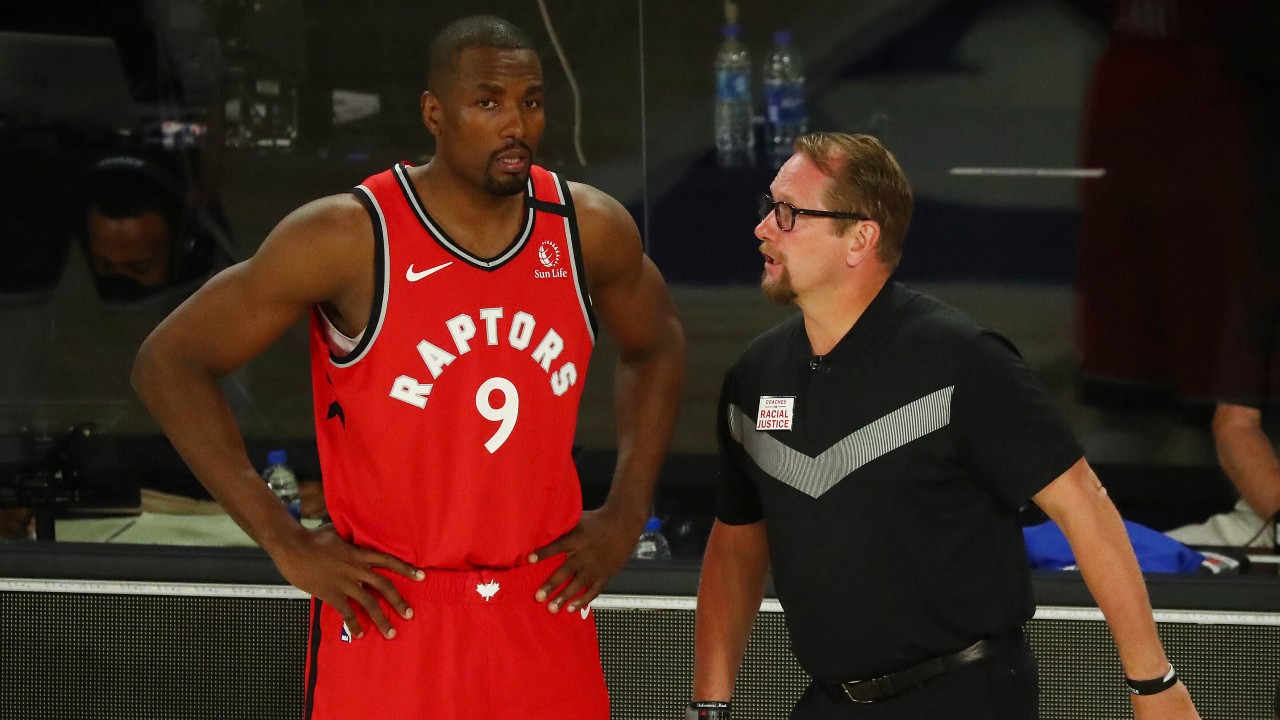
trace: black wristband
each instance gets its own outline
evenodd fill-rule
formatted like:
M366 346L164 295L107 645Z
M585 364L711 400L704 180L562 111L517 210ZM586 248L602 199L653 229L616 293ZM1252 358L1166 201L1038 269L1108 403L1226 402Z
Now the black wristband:
M730 703L723 701L695 701L690 703L686 711L686 720L730 720Z
M1125 682L1132 694L1145 696L1157 694L1170 688L1178 682L1174 667L1170 664L1168 672L1164 675L1158 678L1147 680L1135 680L1125 677Z

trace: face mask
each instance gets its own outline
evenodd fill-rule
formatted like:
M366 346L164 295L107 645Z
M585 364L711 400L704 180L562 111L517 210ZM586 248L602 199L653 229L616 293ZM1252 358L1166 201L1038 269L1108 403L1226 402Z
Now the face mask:
M114 305L134 303L149 297L165 289L164 285L158 286L147 286L128 276L117 274L100 275L95 278L98 293L103 302Z

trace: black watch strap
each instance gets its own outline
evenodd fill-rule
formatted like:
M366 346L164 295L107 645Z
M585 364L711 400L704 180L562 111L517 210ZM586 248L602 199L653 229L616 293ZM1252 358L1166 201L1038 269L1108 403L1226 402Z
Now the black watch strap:
M730 703L723 701L695 701L690 703L686 711L686 720L730 720Z
M1147 680L1134 680L1126 677L1125 682L1133 695L1153 695L1164 691L1175 685L1178 681L1174 668L1170 663L1168 673L1158 678Z

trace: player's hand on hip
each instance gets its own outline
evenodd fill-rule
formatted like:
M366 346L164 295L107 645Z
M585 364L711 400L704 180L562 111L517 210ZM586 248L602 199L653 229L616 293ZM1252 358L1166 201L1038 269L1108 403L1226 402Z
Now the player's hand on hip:
M318 598L338 610L352 635L359 638L365 633L352 604L357 603L364 609L381 634L388 639L395 637L395 631L378 598L385 600L404 619L410 619L414 613L388 578L372 569L383 568L413 580L422 580L425 576L423 571L391 555L355 546L339 536L330 524L297 535L299 539L273 554L273 559L281 574L294 586Z
M1176 685L1156 694L1150 695L1131 695L1135 720L1199 720L1200 717L1185 686L1180 681Z
M593 511L586 511L573 529L551 543L534 551L528 560L533 563L564 552L564 562L556 569L536 592L535 599L539 602L546 602L548 610L554 613L562 607L571 612L584 608L602 592L608 580L625 566L639 536L639 527L619 513L603 508Z

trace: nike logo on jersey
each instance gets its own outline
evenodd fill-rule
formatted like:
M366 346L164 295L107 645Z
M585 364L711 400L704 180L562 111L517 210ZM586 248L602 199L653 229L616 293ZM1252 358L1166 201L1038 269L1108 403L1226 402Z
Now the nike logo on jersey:
M452 264L452 261L450 261L426 270L415 272L412 264L406 269L406 279L410 282L416 282Z

